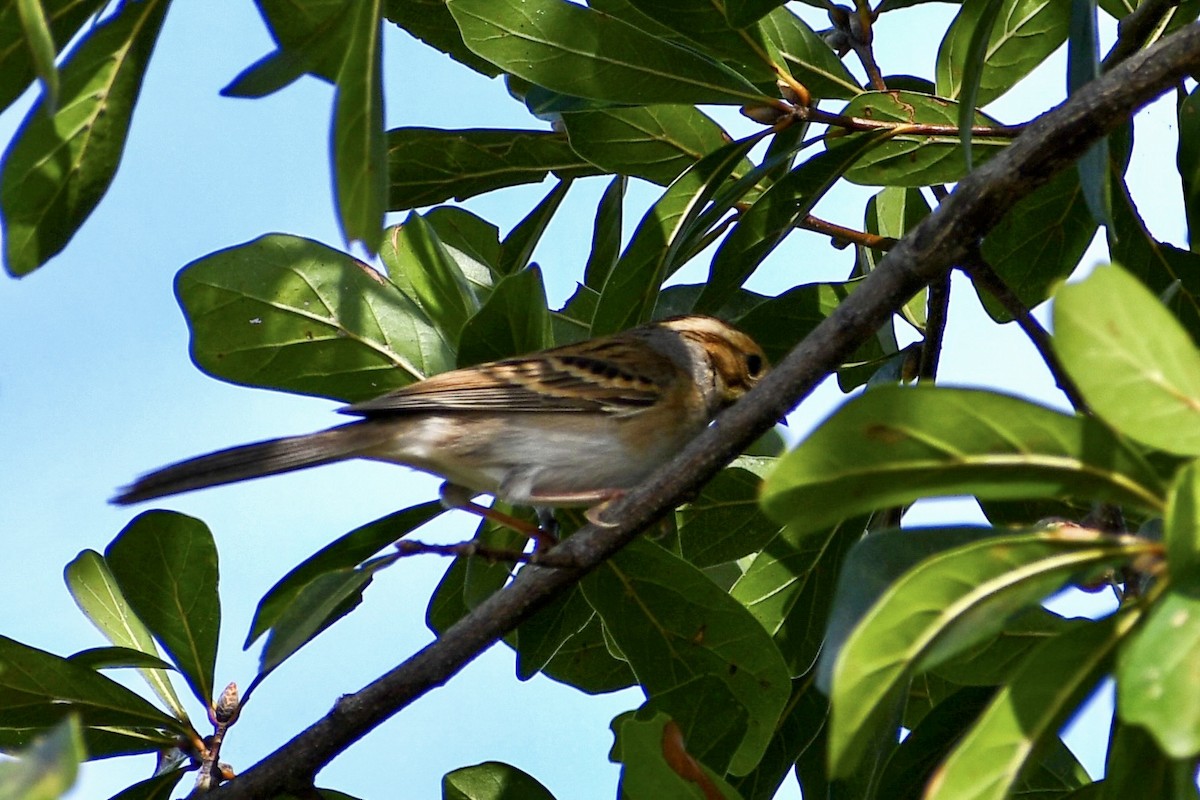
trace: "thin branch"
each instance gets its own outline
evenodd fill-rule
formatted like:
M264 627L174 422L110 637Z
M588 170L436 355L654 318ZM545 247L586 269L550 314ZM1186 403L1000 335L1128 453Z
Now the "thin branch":
M924 340L921 346L918 379L922 381L934 382L937 375L948 312L951 287L950 280L951 273L947 271L928 285L927 311Z
M913 123L879 120L831 113L812 107L796 107L793 113L803 120L825 124L853 131L895 130L899 133L917 135L960 137L960 128L953 124ZM972 137L1015 138L1027 128L1026 124L1013 125L985 126L979 125L971 127Z
M414 540L401 539L394 545L402 556L429 554L453 557L476 557L491 562L507 562L537 564L548 567L561 568L578 567L581 565L573 560L561 557L550 550L542 549L527 552L506 548L497 548L475 540L446 545L433 544Z
M891 250L859 287L740 402L728 410L644 484L613 503L606 516L612 527L586 526L552 550L579 560L580 569L523 568L508 587L492 595L421 651L358 692L339 699L332 711L239 777L208 795L213 800L267 800L293 787L311 784L312 776L355 741L430 690L445 683L464 666L675 507L680 498L694 492L808 394L903 303L968 255L970 247L1019 201L1082 155L1088 147L1184 76L1200 69L1200 25L1192 25L1162 40L1075 93L1067 102L1035 120L1011 146L961 180L956 191Z
M1158 31L1173 9L1178 8L1179 0L1145 0L1118 22L1118 37L1112 48L1102 61L1102 70L1107 71L1142 48L1154 33Z
M892 237L886 237L857 230L826 221L811 215L807 215L795 223L795 227L827 235L833 240L834 247L841 249L851 244L856 244L878 250L888 250L899 241Z
M996 299L1014 319L1029 339L1045 363L1056 383L1076 411L1083 413L1088 411L1087 404L1082 395L1064 369L1053 348L1049 334L1004 280L979 253L974 252L962 261L962 268L970 276L974 283Z

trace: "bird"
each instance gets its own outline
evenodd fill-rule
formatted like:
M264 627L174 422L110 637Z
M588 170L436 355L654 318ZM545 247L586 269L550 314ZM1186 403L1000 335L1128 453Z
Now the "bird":
M583 507L592 522L605 505L642 482L708 425L718 413L749 392L771 367L761 347L748 335L718 318L701 315L682 315L658 320L620 333L440 373L375 398L337 410L361 419L317 432L245 444L182 461L143 475L121 490L111 501L123 506L204 488L356 458L401 464L444 478L441 495L444 506L468 510L545 542L544 529L471 501L483 493L512 504L540 509Z

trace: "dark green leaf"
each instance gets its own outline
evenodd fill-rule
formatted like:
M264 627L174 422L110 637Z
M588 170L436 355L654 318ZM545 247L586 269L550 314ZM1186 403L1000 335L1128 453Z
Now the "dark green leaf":
M383 276L364 263L311 240L276 234L209 255L186 266L177 277L176 291L191 326L193 359L201 369L218 378L236 383L335 398L351 402L365 400L453 367L453 347L416 305Z
M175 769L134 784L110 798L110 800L169 800L176 786L185 773L184 769Z
M550 316L540 269L535 266L505 277L496 286L487 302L466 324L459 339L458 354L458 366L462 367L516 356L545 349L552 345Z
M743 27L756 21L777 7L783 4L786 0L728 0L725 4L725 13L731 25L736 28Z
M866 185L917 186L958 181L967 171L962 148L956 135L925 135L909 133L899 133L872 151L846 173L846 178L852 182ZM909 91L867 92L854 97L841 113L846 116L863 117L879 121L958 126L958 104L940 98ZM977 166L1007 146L1009 139L976 134L972 150ZM1000 123L976 111L972 124L979 126L998 127Z
M54 115L47 114L43 99L36 103L26 116L0 167L0 205L5 229L4 266L13 277L30 273L63 249L106 192L119 163L147 61L153 49L168 3L164 0L122 4L120 12L91 30L75 47L60 67L60 103Z
M105 550L105 560L130 606L159 642L183 675L197 698L205 706L214 701L213 682L220 623L217 552L211 533L201 520L173 512L148 510L129 523Z
M763 94L733 70L690 50L659 40L617 19L564 0L449 0L448 4L469 48L504 70L533 83L565 94L636 105L659 103L700 104L738 104L764 100Z
M971 148L973 119L976 108L984 103L977 100L984 67L988 61L990 40L1003 7L1003 0L983 0L982 8L974 12L973 27L970 33L962 71L962 92L959 98L958 117L959 134L962 140L963 152L967 170L973 169L973 156Z
M712 313L723 305L734 290L740 287L767 255L791 233L797 221L804 218L837 181L865 155L883 142L885 136L878 133L852 137L847 141L831 145L828 150L812 157L767 189L741 217L714 257L706 287L696 305L696 311L703 313Z
M22 751L14 754L16 760L0 762L0 800L58 800L68 792L75 782L79 764L87 757L79 719L72 714Z
M743 607L696 569L651 542L638 539L580 582L585 594L651 698L701 676L713 676L723 681L736 701L749 715L746 735L731 757L730 772L744 775L757 764L769 742L791 690L788 669L767 634ZM709 723L720 727L721 721L714 717Z
M1114 720L1106 762L1106 774L1098 800L1124 800L1135 797L1173 798L1171 787L1172 764L1146 729Z
M1183 188L1185 212L1187 216L1190 246L1194 252L1200 252L1200 88L1195 88L1178 106L1178 139L1177 161Z
M334 83L345 55L345 37L347 33L343 27L348 18L348 3L354 0L255 0L269 30L281 50L316 55L305 68L312 74L330 83ZM324 40L330 46L321 46Z
M103 557L95 551L85 549L64 569L64 578L68 588L80 609L115 646L137 650L157 660L158 650L150 632L130 607ZM142 676L178 719L187 720L188 716L167 676L157 669L142 670Z
M558 175L591 174L595 171L588 162L573 151L565 135L547 131L480 129L452 130L410 127L393 129L387 132L388 183L388 210L395 211L416 208L452 199L461 200L505 187L542 182L550 172Z
M881 386L850 401L783 459L764 485L763 505L770 516L801 531L817 531L841 519L880 508L904 505L922 497L972 494L996 499L1083 497L1126 503L1152 510L1161 509L1165 492L1157 473L1136 450L1094 419L1065 415L1017 398L975 390Z
M682 241L682 234L763 134L759 134L730 144L706 156L678 177L646 213L628 246L604 285L592 322L592 336L599 336L617 332L649 320L663 282L679 264L675 263Z
M1167 509L1163 519L1168 563L1172 578L1177 582L1189 580L1200 574L1200 462L1194 461L1177 471L1167 502Z
M770 800L775 797L787 774L798 760L823 734L828 711L827 700L813 685L810 675L793 681L792 695L765 754L755 770L747 775L731 780L732 784L745 800ZM804 783L803 790L809 796L823 797L808 783Z
M1072 0L1069 27L1067 76L1068 92L1072 94L1101 75L1096 0ZM1102 137L1090 146L1077 165L1084 198L1095 221L1106 226L1112 224L1111 175L1109 168L1108 137Z
M1043 608L1039 607L1019 614L1009 620L993 639L983 642L935 668L936 675L959 685L968 686L996 686L1007 682L1022 663L1029 652L1051 638L1061 635L1087 622L1077 618L1065 619Z
M68 660L94 670L134 667L145 670L173 670L172 665L157 657L136 649L113 646L87 649L71 655Z
M929 800L1005 800L1038 747L1049 737L1053 737L1110 666L1113 651L1139 618L1138 610L1132 609L1048 641L1034 652L1010 684L1002 688L977 723L958 745L942 767L925 797Z
M567 113L562 116L572 150L606 172L638 177L665 186L707 154L727 144L729 140L724 130L697 107L677 105L654 105L629 108L615 108ZM739 176L749 171L753 166L746 159L732 174Z
M0 110L6 109L27 87L35 77L35 69L26 46L23 28L17 3L11 2L0 6ZM66 43L72 40L87 18L98 12L105 4L104 0L42 0L41 5L48 23L50 36L56 42Z
M868 201L864 221L866 233L899 239L903 237L931 212L930 206L918 188L885 187ZM922 289L899 310L904 318L919 331L925 332L926 318L927 290ZM885 253L872 248L859 246L858 259L862 276L874 270Z
M382 0L359 0L350 4L346 23L348 32L344 59L338 72L332 137L336 204L342 231L347 242L360 241L372 253L378 252L383 234L383 220L387 202L389 181L387 148L385 137L381 68L382 60L381 22Z
M519 626L511 643L517 654L516 675L521 680L527 680L544 668L564 644L597 618L578 586L558 597Z
M500 263L501 249L498 226L464 209L454 206L438 206L423 214L426 222L433 230L474 287L476 296L484 296L492 286L493 276Z
M595 289L602 288L619 257L622 240L624 198L629 179L622 175L616 175L607 187L597 208L593 231L592 243L584 273L584 285ZM587 319L590 325L590 314Z
M774 463L774 459L743 457L706 484L695 499L676 512L680 552L687 561L700 568L736 560L757 551L778 532L779 526L767 518L759 509L757 499L762 477Z
M1118 431L1161 450L1189 456L1200 455L1200 350L1167 309L1135 278L1117 265L1097 267L1084 282L1064 286L1057 296L1054 308L1055 348L1065 368L1094 412Z
M385 0L384 15L389 20L432 47L448 55L455 60L488 77L494 77L501 74L501 70L488 61L478 56L467 47L463 40L457 24L447 8L446 0Z
M571 179L564 179L555 184L547 194L529 214L511 230L501 243L501 255L497 270L500 275L512 275L528 266L534 251L544 232L557 211L571 185Z
M1063 170L1046 184L1017 203L985 237L982 244L982 254L996 272L1017 295L1024 307L1032 308L1047 299L1052 289L1074 271L1095 234L1097 224L1086 207L1077 170ZM980 296L990 315L999 322L1012 319L1005 309L989 295Z
M601 694L639 685L627 662L613 654L598 615L594 615L586 625L562 644L540 672L547 677L574 687L588 694Z
M730 758L746 734L748 714L722 680L712 675L700 675L649 698L636 713L642 720L656 713L663 713L670 717L678 727L689 756L718 774L724 774L728 769Z
M295 600L305 585L324 574L351 568L361 563L443 512L441 502L433 501L408 508L391 514L355 529L326 546L293 569L270 589L259 603L244 646L248 648L255 640L274 625Z
M523 800L554 800L553 795L533 777L513 766L499 762L486 762L472 766L458 769L446 774L442 781L442 800Z
M730 595L743 604L772 636L793 675L802 675L811 669L823 644L835 581L846 553L862 535L866 520L859 518L831 528L820 536L797 536L786 527L769 541L730 590Z
M684 37L694 49L718 59L748 80L758 83L772 82L775 78L769 48L759 25L751 25L739 30L732 27L718 3L696 3L689 0L629 0L630 4L643 14Z
M442 243L433 228L417 212L411 212L403 223L388 229L380 255L391 282L420 307L424 314L449 341L457 341L465 323L478 309L480 305L463 270Z

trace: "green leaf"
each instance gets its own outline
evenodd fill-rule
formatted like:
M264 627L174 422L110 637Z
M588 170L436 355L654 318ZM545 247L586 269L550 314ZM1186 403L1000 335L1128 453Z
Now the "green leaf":
M36 76L35 68L26 44L24 28L17 3L9 2L0 7L0 110L4 110L21 95ZM86 20L106 4L102 0L42 0L41 4L49 29L51 40L58 42L70 42Z
M724 781L720 775L698 761L689 753L677 724L667 714L648 711L644 714L625 714L614 719L612 725L616 741L609 759L622 764L619 795L630 800L651 800L655 798L680 798L712 800L740 800L738 793Z
M764 100L764 95L736 72L694 51L662 41L618 20L564 0L447 0L468 47L505 71L548 89L575 96L635 105L662 103L697 104L738 104Z
M996 272L1016 294L1025 308L1033 308L1049 297L1051 290L1075 270L1095 234L1097 226L1084 201L1077 170L1063 170L1046 184L1018 202L985 237L982 244L982 254ZM981 300L993 319L1003 322L1011 320L1011 316L993 297L981 293Z
M94 670L124 668L132 667L149 670L174 670L173 666L160 658L137 649L116 646L92 648L75 653L68 658L71 661Z
M773 82L776 76L772 66L772 57L759 25L750 25L739 30L731 26L719 4L697 3L686 0L629 0L630 4L643 14L684 37L692 48L719 60L747 79L759 83Z
M605 190L597 209L593 230L592 243L584 273L584 283L586 287L602 288L619 257L622 240L624 198L629 179L622 175L616 175Z
M293 53L306 51L316 56L306 68L312 75L334 84L345 55L345 37L348 33L343 26L348 20L348 0L256 0L256 5L280 50Z
M187 316L192 335L192 355L198 367L214 377L236 383L328 397L351 402L374 398L388 391L453 367L453 346L416 305L383 276L353 257L307 239L276 234L206 256L186 266L176 278L176 292Z
M337 76L332 137L333 158L335 169L335 200L343 234L348 243L359 241L373 254L378 251L383 235L383 221L388 195L388 156L385 138L381 69L382 57L381 24L382 0L362 0L349 4L346 21L348 35L345 45L345 55Z
M59 82L58 72L55 63L56 47L41 0L17 0L17 9L24 31L26 44L31 54L35 69L43 85L44 101L47 112L52 114L56 110L58 102Z
M538 800L554 800L553 795L533 777L513 766L499 762L492 761L458 769L446 774L442 780L442 796L443 800Z
M55 724L70 712L79 714L83 723L90 727L115 727L160 728L184 735L191 727L164 713L125 687L89 668L0 635L0 728L13 728L12 712L19 712L22 722L44 722L43 728ZM146 750L154 749L163 742L160 736L157 741L147 741ZM12 742L11 731L5 731L5 744Z
M129 605L152 633L184 676L196 697L206 707L215 700L213 681L220 622L217 553L210 531L201 521L175 512L147 511L133 519L106 548L105 559Z
M501 243L501 255L497 271L502 275L514 274L529 265L531 257L547 227L557 211L571 185L571 179L564 179L557 183L528 215L513 228Z
M1185 455L1200 455L1200 351L1175 319L1139 281L1117 265L1098 266L1085 281L1063 287L1057 296L1054 309L1055 347L1066 370L1096 414L1124 434L1159 449Z
M1200 88L1196 88L1178 105L1178 138L1177 163L1182 183L1185 211L1188 223L1189 241L1193 252L1200 252Z
M442 513L444 509L438 500L414 506L388 515L358 528L340 537L295 567L269 590L259 603L243 648L247 648L278 621L299 595L304 586L324 574L349 569L363 562Z
M384 13L386 18L425 43L472 69L489 77L494 77L502 73L497 67L474 53L466 46L458 27L444 0L385 0Z
M725 14L732 26L736 28L743 27L757 21L763 16L782 4L786 0L728 0L725 4Z
M177 784L186 773L184 769L175 769L134 784L110 798L110 800L169 800Z
M830 755L831 773L843 777L851 774L869 743L888 735L886 711L914 671L933 666L998 632L1011 614L1033 606L1075 577L1152 552L1154 545L1136 537L1111 537L1066 526L1041 532L988 537L927 558L890 585L853 628L840 650L832 640L828 657L833 665ZM890 532L890 544L903 551L914 532ZM843 577L835 604L841 604L843 594L854 595L862 590ZM1016 681L1027 671L1034 658L1023 667ZM1039 674L1043 677L1056 671L1044 668ZM1058 637L1051 644L1067 641L1067 637ZM919 542L914 547L921 550L929 545Z
M1134 639L1122 651L1119 658L1117 692L1118 713L1124 722L1146 728L1162 750L1171 758L1192 760L1200 751L1200 700L1195 691L1195 677L1200 666L1200 586L1192 572L1186 581L1174 582L1154 605Z
M687 561L700 568L729 562L759 551L779 530L779 526L763 515L758 506L758 493L763 475L775 461L771 458L742 458L720 473L703 487L696 498L676 512L680 553Z
M157 659L159 654L150 632L130 607L103 557L93 550L84 550L65 567L64 579L73 598L83 613L114 645L139 651ZM142 669L141 674L156 694L178 719L186 721L188 716L167 676L160 669Z
M57 800L68 792L75 782L79 764L87 757L79 719L72 714L23 751L15 754L15 760L0 762L0 800Z
M675 261L687 228L763 134L758 134L730 144L706 156L677 178L643 217L630 243L610 274L602 290L592 323L592 336L598 336L618 332L649 320L663 282L678 265Z
M793 681L792 695L763 758L754 770L745 776L731 779L731 783L745 800L770 800L775 797L787 774L802 756L813 749L816 742L822 738L828 713L828 704L824 697L813 685L810 676ZM801 780L803 791L822 798L812 781Z
M607 639L599 616L594 614L588 623L575 634L564 641L541 670L542 675L574 687L588 694L598 694L611 692L638 685L638 681L625 660L614 655Z
M1068 416L1016 398L978 390L880 386L847 403L779 463L764 485L762 503L770 516L801 531L817 531L841 519L880 508L904 505L922 497L972 494L989 499L1085 497L1161 510L1165 491L1155 470L1133 448L1094 419Z
M122 4L118 13L89 31L67 57L60 69L60 103L53 115L47 113L43 97L30 109L0 167L0 209L5 229L4 260L8 273L20 277L33 271L63 249L106 192L119 164L136 98L167 7L166 0Z
M1173 581L1178 582L1200 575L1200 462L1192 461L1178 471L1167 499L1167 508L1163 519L1167 552L1167 561Z
M653 105L628 108L614 108L566 113L561 117L573 151L606 172L637 177L665 186L707 154L728 144L728 136L720 126L698 108L680 105ZM753 167L746 159L732 172L736 176L743 175Z
M1191 761L1185 762L1187 769L1183 791L1177 794L1172 780L1177 762L1173 762L1166 756L1146 729L1138 726L1121 723L1119 719L1114 721L1105 767L1105 777L1097 800L1121 800L1136 797L1173 798L1194 798L1196 792Z
M1166 298L1165 304L1194 339L1200 342L1200 253L1181 249L1155 239L1147 229L1134 205L1124 181L1118 181L1114 189L1113 226L1108 229L1108 242L1111 258L1133 274L1155 295Z
M569 591L559 596L520 625L508 640L517 654L516 675L521 680L528 680L545 667L564 644L598 618L579 588L575 586Z
M886 187L867 201L864 224L867 233L901 239L931 212L930 206L918 188ZM900 313L915 328L924 334L926 325L927 290L923 289L901 307ZM876 268L885 253L868 247L858 247L858 255L861 274L865 275Z
M863 156L888 138L888 134L870 134L854 137L808 159L770 187L742 215L713 258L707 285L696 304L696 312L713 313L725 303L732 292L741 286L763 260L793 231L796 222L807 216L816 204Z
M1067 75L1068 93L1072 94L1101 75L1099 52L1097 9L1096 0L1072 0L1069 26ZM1107 226L1112 224L1111 177L1109 166L1108 137L1102 137L1090 146L1077 165L1084 197L1089 210L1096 221Z
M433 230L447 249L474 288L474 294L481 297L489 292L500 261L501 249L498 226L464 209L454 206L438 206L423 214L426 222Z
M449 341L457 341L464 325L479 308L479 303L464 272L442 243L433 229L419 213L411 212L402 224L388 229L380 256L386 268L389 280L420 307L424 314Z
M1058 0L998 0L998 23L986 25L990 31L978 65L977 90L974 103L963 103L972 107L986 105L1004 94L1061 46L1066 39L1069 20L1069 3ZM977 32L985 26L985 18L997 0L966 0L940 44L936 67L936 94L950 100L963 99L967 87L970 45Z
M845 177L851 182L866 185L895 186L920 186L958 181L968 171L958 137L950 134L934 135L899 133L872 151L847 172ZM846 116L863 117L884 122L930 124L958 126L958 104L941 98L910 91L886 92L866 92L855 97L840 113ZM973 145L976 166L1007 147L1010 138L977 135ZM999 123L977 111L972 122L978 126L999 127Z
M746 774L757 764L769 742L790 693L788 669L767 634L743 607L693 567L649 541L638 539L580 582L586 597L604 621L605 627L628 661L651 698L704 675L722 680L738 706L748 713L748 729L738 748L726 758L731 758L729 770L735 774ZM720 714L708 718L709 725L722 726Z
M349 613L361 603L363 592L372 580L375 572L390 565L400 558L398 553L371 560L360 567L327 571L301 586L291 597L288 605L273 622L260 659L259 672L255 679L256 684L283 662L336 621Z
M832 527L821 536L799 535L786 527L767 543L730 590L730 595L744 605L773 638L794 676L802 675L811 669L825 640L826 622L833 599L834 582L847 552L864 532L866 520L860 518Z
M1039 606L1019 614L1007 621L1002 629L993 638L965 651L947 662L938 665L933 671L939 677L964 686L997 686L1008 682L1032 649L1052 638L1062 635L1087 622L1080 618L1065 619Z
M1041 743L1053 736L1108 669L1113 651L1141 616L1134 608L1044 643L1030 658L1009 684L1001 689L975 726L958 745L935 777L925 795L928 800L1003 800L1009 796L1023 769Z
M550 317L540 268L531 267L504 278L498 284L485 305L468 321L461 334L458 349L458 363L460 367L508 358L545 349L552 345Z
M813 30L798 16L785 6L774 10L760 21L759 25L778 52L790 74L817 98L849 99L864 91L842 61L819 34Z
M478 129L455 130L409 127L387 131L388 185L388 210L397 211L421 207L449 199L462 200L505 187L542 182L550 172L560 176L595 173L590 164L573 150L564 134L545 131Z
M971 146L973 116L978 105L983 105L978 99L978 92L984 67L987 62L989 42L1003 7L1003 0L984 0L983 8L975 12L974 27L971 31L963 66L963 75L962 94L959 99L958 116L959 134L962 140L963 153L967 169L972 169L973 157Z

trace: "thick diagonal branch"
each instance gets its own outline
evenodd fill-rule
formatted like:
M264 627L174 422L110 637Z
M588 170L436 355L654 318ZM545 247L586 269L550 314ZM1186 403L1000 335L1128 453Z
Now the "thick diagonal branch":
M1092 143L1128 119L1132 113L1190 73L1200 71L1200 25L1191 25L1132 57L1074 95L1069 101L1034 121L1010 147L961 181L956 191L893 249L850 297L792 351L752 393L725 414L642 487L615 504L606 516L616 524L606 528L588 526L555 549L585 566L579 569L524 568L510 586L480 604L436 641L360 691L339 700L332 711L247 772L209 795L216 800L267 798L310 782L317 771L367 732L434 687L442 685L461 668L696 490L803 398L910 297L968 255L975 243L1017 202L1080 157Z

